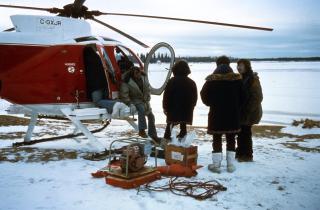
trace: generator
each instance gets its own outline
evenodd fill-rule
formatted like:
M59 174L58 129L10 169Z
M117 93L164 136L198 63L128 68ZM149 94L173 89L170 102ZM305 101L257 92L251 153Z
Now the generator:
M128 170L128 172L138 172L144 168L147 161L148 156L145 153L144 149L145 145L140 143L134 143L130 145L123 147L121 156L120 157L120 166L122 170L123 173L127 171L125 170Z
M157 155L154 156L155 161L153 166L148 166L147 163L148 158L151 153L152 146L154 142L150 139L146 139L137 137L138 138L130 138L118 139L111 142L109 152L109 165L101 170L107 174L105 178L106 184L127 189L136 188L142 185L156 180L161 178L160 172L156 170L157 164ZM122 152L120 154L113 152L116 145L122 145L121 148ZM157 146L155 150L156 155L157 153Z

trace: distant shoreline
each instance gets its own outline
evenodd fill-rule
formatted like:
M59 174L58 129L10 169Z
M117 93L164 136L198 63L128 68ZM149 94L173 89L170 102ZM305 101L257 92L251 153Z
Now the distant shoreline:
M313 57L282 57L262 58L246 58L252 61L266 61L287 62L315 62L320 61L320 56L317 56ZM215 62L217 58L217 56L179 56L174 59L181 59L185 60L189 62L198 63L204 63ZM160 62L166 63L171 61L171 57L166 53L165 54L161 53L156 54L158 55L153 55L153 56L150 61L151 63L155 63ZM145 62L147 55L148 54L138 54L138 55L143 62ZM231 61L231 62L235 62L241 58L233 57L229 57Z
M267 61L284 62L315 62L320 61L320 57L281 57L279 58L246 58L249 59L251 61ZM215 61L217 57L178 57L175 59L183 59L189 62L204 62L204 63L208 62L213 62ZM230 57L231 62L235 62L240 59L238 58Z

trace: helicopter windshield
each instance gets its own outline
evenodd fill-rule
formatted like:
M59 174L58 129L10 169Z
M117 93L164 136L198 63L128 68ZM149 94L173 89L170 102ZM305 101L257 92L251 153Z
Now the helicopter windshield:
M130 67L134 66L138 67L142 69L142 65L140 61L133 53L126 48L122 46L116 46L115 50L114 48L115 57L117 61L117 63L122 73L126 72Z

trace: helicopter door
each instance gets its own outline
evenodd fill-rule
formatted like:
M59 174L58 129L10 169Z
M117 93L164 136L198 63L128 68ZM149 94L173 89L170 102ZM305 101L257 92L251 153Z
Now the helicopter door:
M150 51L147 56L146 59L144 66L144 71L148 76L151 88L151 94L156 95L161 95L165 88L167 83L169 80L171 76L172 72L172 67L174 63L175 59L175 54L174 50L169 44L162 42L157 44L150 50Z
M104 46L98 46L100 56L102 57L104 71L108 82L109 98L110 99L117 99L119 94L118 86L118 82L117 80L115 71L113 67L110 59L107 53L103 47Z

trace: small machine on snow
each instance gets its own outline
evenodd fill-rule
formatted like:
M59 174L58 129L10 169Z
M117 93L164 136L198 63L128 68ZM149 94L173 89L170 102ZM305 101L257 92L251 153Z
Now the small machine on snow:
M153 142L149 139L135 138L127 138L125 139L121 139L115 140L110 144L109 153L109 161L108 165L104 168L99 170L99 173L102 173L103 177L105 177L106 183L110 185L127 189L134 188L139 186L156 180L161 178L160 172L156 169L157 165L157 147L155 147L155 161L153 166L148 166L147 163L148 158L151 153L152 146ZM125 144L121 147L120 151L112 149L116 146Z

